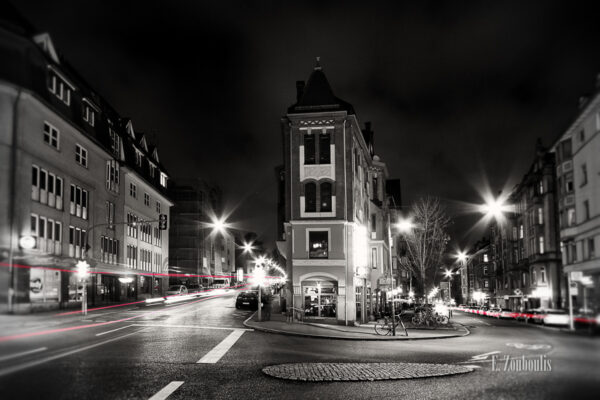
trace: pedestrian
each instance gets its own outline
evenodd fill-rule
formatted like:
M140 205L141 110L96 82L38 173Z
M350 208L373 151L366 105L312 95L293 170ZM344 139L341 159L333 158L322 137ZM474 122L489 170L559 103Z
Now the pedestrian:
M263 307L263 321L267 321L270 320L271 314L271 310L272 306L271 301L271 296L268 294L264 294L262 299Z

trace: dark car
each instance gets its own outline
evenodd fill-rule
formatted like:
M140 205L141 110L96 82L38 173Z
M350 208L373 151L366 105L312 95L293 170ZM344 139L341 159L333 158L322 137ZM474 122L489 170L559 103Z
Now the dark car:
M241 309L239 308L243 308L258 309L258 295L257 291L244 291L239 293L236 301L236 308Z

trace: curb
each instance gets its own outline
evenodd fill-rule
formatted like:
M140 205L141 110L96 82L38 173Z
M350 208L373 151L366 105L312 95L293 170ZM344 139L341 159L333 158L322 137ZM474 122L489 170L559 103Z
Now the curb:
M361 341L404 341L427 340L433 340L444 339L468 336L471 332L465 325L460 324L465 331L463 334L459 334L427 337L408 337L404 336L390 337L386 336L378 337L374 336L373 338L367 337L349 337L328 335L308 334L310 333L294 332L256 326L249 324L248 321L253 318L256 312L243 322L243 325L248 328L268 333L279 334L291 336L309 337L312 338L338 340Z

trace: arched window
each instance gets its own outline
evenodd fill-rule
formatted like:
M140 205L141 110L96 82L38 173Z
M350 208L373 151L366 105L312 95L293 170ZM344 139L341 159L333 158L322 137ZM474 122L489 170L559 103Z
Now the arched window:
M320 184L320 212L328 212L332 211L332 184L328 182L325 182Z
M305 198L305 212L316 212L316 184L311 182L312 183L309 183L305 184L304 190Z

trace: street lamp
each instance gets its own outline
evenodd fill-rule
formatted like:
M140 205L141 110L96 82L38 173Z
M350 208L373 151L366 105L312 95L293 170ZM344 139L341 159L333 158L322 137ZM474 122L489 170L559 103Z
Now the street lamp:
M455 274L450 270L446 269L444 272L444 275L447 279L448 277L448 300L451 305L452 302L451 283L452 278L453 277L451 276Z

